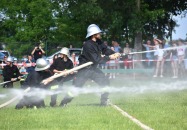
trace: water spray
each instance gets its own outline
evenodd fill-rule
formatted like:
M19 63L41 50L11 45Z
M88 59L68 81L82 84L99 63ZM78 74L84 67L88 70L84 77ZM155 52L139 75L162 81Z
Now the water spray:
M81 65L73 68L73 69L68 70L63 72L59 74L54 75L42 81L41 83L45 84L45 85L57 78L60 77L62 77L63 76L71 73L81 69L93 64L93 62L88 62L86 63Z
M11 81L7 81L0 83L0 85L3 85L10 82L18 82L16 80L19 78L14 78L14 81L9 80ZM22 78L25 76L20 76Z
M122 52L122 56L136 54L145 53L150 52L154 52L159 50L157 49L155 50L143 51L135 52L131 52L127 54L123 53ZM168 50L172 50L180 48L187 48L187 45L184 45L184 46L170 47L163 49L158 49L160 50L167 51Z
M29 91L30 91L30 87L28 88L23 91L23 95L18 95L13 98L10 100L0 105L0 108L2 108L10 104L21 97L26 93Z

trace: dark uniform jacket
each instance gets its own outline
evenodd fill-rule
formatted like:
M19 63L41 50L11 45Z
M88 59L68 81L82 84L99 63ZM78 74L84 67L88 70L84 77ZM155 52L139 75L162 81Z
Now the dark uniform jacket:
M53 73L54 68L55 69L59 71L62 71L66 69L72 69L73 67L73 62L68 58L67 62L66 60L65 62L64 59L60 57L56 59L52 65L51 65L50 69ZM69 75L65 78L60 77L56 79L58 80L56 81L63 81L61 82L70 80L74 77L71 77L74 75Z
M41 84L41 81L51 76L52 75L50 71L37 71L33 70L35 71L30 72L28 76L27 77L27 78L23 84L22 88L26 88L29 87L33 88L28 92L28 95L26 95L20 100L16 106L16 109L20 109L24 107L25 105L28 108L33 108L34 106L38 107L36 108L45 107L44 99L37 94L35 96L33 92L37 91L34 89L37 88L42 88L42 89L46 88L51 87L51 86L56 84L55 81L55 80L52 82L46 85Z
M36 71L35 70L31 71L28 75L27 78L23 84L22 88L23 86L23 88L32 87L41 88L45 88L45 87L42 83L41 85L41 81L53 75L52 74L50 71Z
M12 77L13 78L18 78L20 75L20 73L17 67L18 66L12 65L13 66L6 65L3 70L3 73L4 81L10 81Z
M72 69L73 67L73 62L69 59L66 61L62 60L64 59L60 57L58 58L57 58L51 66L50 69L51 70L53 71L55 69L59 71L62 71L66 69Z
M93 64L92 66L94 67L98 67L96 66L100 63L104 63L108 61L109 59L110 61L109 55L114 54L115 52L108 48L105 44L101 43L101 41L94 42L93 40L90 40L86 41L83 47L83 49L82 53L79 58L79 63L82 64L86 63L90 61L94 63ZM100 56L102 55L106 55L104 57Z

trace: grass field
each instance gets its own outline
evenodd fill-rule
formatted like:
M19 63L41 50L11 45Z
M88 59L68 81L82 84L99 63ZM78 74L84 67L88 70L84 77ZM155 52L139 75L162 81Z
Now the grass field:
M142 130L139 126L110 106L104 107L99 106L99 98L98 94L90 93L88 94L81 94L76 97L68 106L64 108L56 107L53 108L49 107L49 97L46 98L46 103L47 107L35 110L36 109L28 109L16 110L14 109L16 102L7 107L0 109L0 130L68 130ZM111 102L119 107L131 115L139 120L146 125L156 130L186 130L187 128L187 81L181 80L173 81L169 79L164 79L156 78L158 79L147 78L139 80L119 78L111 81L111 87L121 91L121 92L110 93L110 98ZM85 86L86 89L92 88L96 85L89 81ZM11 98L9 96L5 98L0 97L0 102L1 104ZM0 89L0 94L7 94L7 89ZM63 96L61 94L58 98L58 104Z

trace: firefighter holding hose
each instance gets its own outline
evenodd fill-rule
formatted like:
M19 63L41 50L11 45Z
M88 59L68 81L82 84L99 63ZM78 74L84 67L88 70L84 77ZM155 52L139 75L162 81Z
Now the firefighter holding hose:
M54 62L51 66L50 69L53 73L58 74L59 74L65 71L73 68L73 63L69 58L70 56L69 49L65 47L64 47L60 50L59 55L59 56ZM57 78L57 79L59 86L61 86L64 84L62 83L70 80L73 79L73 72L72 74ZM50 106L52 106L52 107L56 105L57 95L58 94L55 94L51 96L51 99ZM63 99L61 104L60 105L60 106L63 105L64 100L65 100L67 99Z
M7 65L4 67L3 72L4 81L6 82L7 81L11 81L3 85L5 86L2 87L7 88L13 88L13 82L17 81L22 78L20 78L20 73L17 67L17 65L16 67L13 63L14 61L13 57L9 56L7 59Z
M39 58L36 62L36 66L34 71L30 72L25 81L23 84L22 88L26 88L30 87L31 88L30 92L21 99L16 106L16 109L20 109L24 107L25 105L28 108L34 108L34 107L38 108L45 107L45 105L43 97L41 97L40 90L38 94L36 87L37 88L44 89L44 88L51 87L58 84L54 81L46 85L42 84L41 85L41 81L51 76L52 76L52 74L49 69L50 65L50 63L46 60L42 58Z
M99 63L103 63L107 61L115 59L120 57L120 53L116 53L110 49L108 49L106 45L101 42L101 32L102 32L98 26L94 24L91 24L87 29L87 33L86 38L87 40L83 46L83 50L82 53L79 58L79 65L81 65L91 61L93 64L80 70L79 71L74 82L75 87L82 87L88 79L90 79L94 81L100 86L104 88L105 87L109 86L109 80L102 71L98 68L97 67ZM101 94L100 104L103 106L109 105L108 104L108 99L109 93L106 91ZM65 105L69 102L70 102L73 97L71 96L69 96L69 101L67 96L65 101L64 99L64 102L61 102L61 105Z

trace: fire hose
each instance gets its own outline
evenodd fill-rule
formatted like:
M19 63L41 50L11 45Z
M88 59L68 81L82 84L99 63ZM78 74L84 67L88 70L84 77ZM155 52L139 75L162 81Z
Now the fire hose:
M48 83L47 80L51 80L51 81L55 79L56 78L63 76L76 71L83 68L88 66L94 63L92 62L88 62L86 63L81 65L73 68L73 69L68 70L59 74L55 75L52 76L42 81L43 84ZM16 96L10 100L0 105L0 108L2 108L10 104L16 100L21 96L19 95L17 96ZM26 89L25 88L24 93L27 93L30 89L30 87ZM4 84L10 82L12 81L7 81L0 84Z
M19 78L15 78L14 81L9 80L11 81L7 81L0 83L0 85L3 85L10 82L18 82L16 80ZM22 78L25 76L20 76Z
M73 68L74 69L67 70L59 74L54 75L48 78L43 80L44 81L40 82L46 85L47 83L52 81L57 78L71 73L86 67L93 64L93 62L88 62L86 63L81 65Z
M127 53L122 53L122 56L129 55L137 54L151 52L155 52L159 50L157 49L153 50L145 51L131 52L126 54ZM182 45L184 46L170 47L162 49L158 49L161 50L165 51L172 50L182 48L187 48L187 45Z
M21 97L20 96L19 94L18 96L16 96L8 101L0 105L0 108L2 108L10 104ZM30 87L29 87L23 91L25 92L23 93L28 93L26 92L30 91Z

